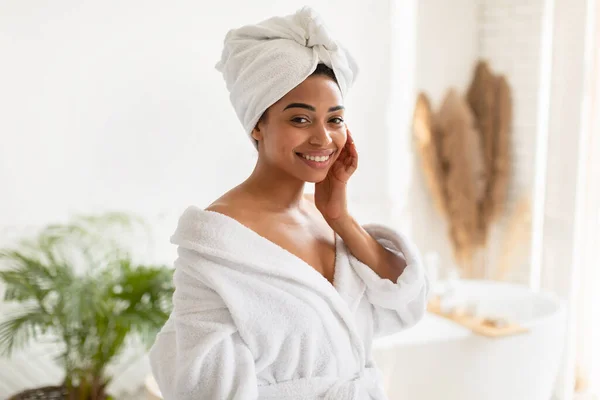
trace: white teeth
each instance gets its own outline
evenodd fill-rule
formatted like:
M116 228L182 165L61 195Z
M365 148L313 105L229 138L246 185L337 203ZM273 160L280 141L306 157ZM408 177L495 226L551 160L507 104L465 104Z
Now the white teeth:
M311 156L302 154L301 156L306 159L318 162L322 162L326 161L331 157L329 156Z

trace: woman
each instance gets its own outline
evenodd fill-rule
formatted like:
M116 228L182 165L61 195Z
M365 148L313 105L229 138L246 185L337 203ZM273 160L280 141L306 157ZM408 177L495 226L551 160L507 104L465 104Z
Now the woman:
M166 400L231 399L385 399L380 374L371 357L372 339L399 331L415 324L424 314L428 286L415 250L402 235L380 225L359 226L347 209L346 184L358 166L358 152L344 121L343 98L356 76L357 66L348 52L332 39L316 12L306 7L291 16L272 18L259 24L232 30L227 34L222 59L216 66L224 75L236 112L259 153L256 167L248 179L203 210L193 206L184 211L171 242L179 246L174 279L176 287L173 312L150 352L153 373ZM306 182L315 183L314 199L303 194Z

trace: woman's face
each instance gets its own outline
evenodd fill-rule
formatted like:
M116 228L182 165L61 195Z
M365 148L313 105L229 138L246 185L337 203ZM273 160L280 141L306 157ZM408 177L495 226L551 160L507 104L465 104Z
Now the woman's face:
M341 93L336 82L324 75L312 75L268 109L263 119L252 132L252 137L259 141L259 162L267 163L271 168L277 168L298 179L307 182L321 182L345 145L347 135Z

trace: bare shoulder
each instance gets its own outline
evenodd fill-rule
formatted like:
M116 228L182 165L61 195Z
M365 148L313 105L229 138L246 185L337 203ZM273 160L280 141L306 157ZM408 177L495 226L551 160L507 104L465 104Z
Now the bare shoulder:
M250 211L253 207L249 207L248 200L239 190L233 189L216 200L204 209L206 210L220 213L242 222L251 222L252 213Z
M230 214L236 209L230 203L225 201L219 200L217 200L207 207L204 209L207 211L211 211L216 212L230 216Z

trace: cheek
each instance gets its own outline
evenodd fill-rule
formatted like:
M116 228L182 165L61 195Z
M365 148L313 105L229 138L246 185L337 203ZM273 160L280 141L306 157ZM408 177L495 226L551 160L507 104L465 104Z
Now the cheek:
M278 149L284 152L289 152L297 148L303 144L307 139L305 131L288 126L283 126L279 131L278 129L276 140Z
M287 154L291 152L301 144L303 139L296 129L282 125L270 131L269 142L270 146L274 151L280 155Z
M342 149L345 145L347 138L347 136L345 128L338 130L333 138L334 142L338 148L338 149Z

